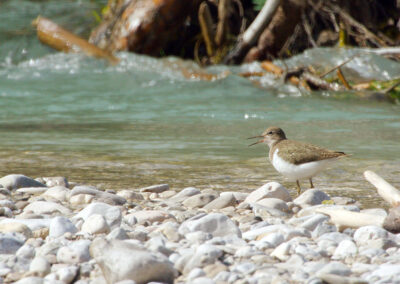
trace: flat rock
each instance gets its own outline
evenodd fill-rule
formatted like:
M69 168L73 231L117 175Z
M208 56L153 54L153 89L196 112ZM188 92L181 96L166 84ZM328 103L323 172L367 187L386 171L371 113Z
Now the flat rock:
M233 235L241 237L241 231L236 225L230 218L223 214L217 213L212 213L210 214L200 214L189 219L182 223L179 228L179 233L183 235L192 232L200 231L211 234L215 237L220 237Z
M31 212L37 214L53 214L55 213L65 215L69 215L71 212L71 210L58 203L47 201L36 201L31 203L24 208L24 212Z
M161 184L157 185L153 185L148 187L142 188L141 187L140 192L160 193L165 191L169 190L169 185L167 184Z
M140 248L126 241L113 240L109 241L100 238L94 240L90 247L90 253L96 260L102 271L104 276L108 283L115 283L122 280L132 280L139 284L143 284L151 282L173 283L175 278L176 272L169 260L161 255L156 255L146 250Z
M32 230L26 225L21 223L15 222L11 222L7 223L0 223L0 232L5 233L19 233L23 235L24 235L25 238L28 239L32 237Z
M162 222L169 219L171 220L175 220L175 217L169 213L165 211L157 210L142 210L144 211L139 211L131 213L125 216L125 218L132 218L132 217L136 218L138 224L143 224L147 222L151 224L155 222Z
M117 192L117 195L122 197L126 199L127 200L133 201L134 200L144 200L144 199L143 195L132 190L129 190L125 189Z
M118 207L98 202L100 203L91 203L72 218L73 220L77 220L81 219L85 220L94 214L99 214L103 216L107 222L111 230L120 225L121 221L121 211Z
M229 206L233 206L236 205L236 200L233 194L232 193L230 194L225 194L220 196L204 206L203 208L208 210L217 209L221 209Z
M244 202L249 203L254 203L258 201L259 200L266 198L277 198L287 202L291 201L292 199L289 192L285 187L280 184L276 182L269 182L256 190L250 193L248 196L244 201Z
M107 204L114 205L122 205L126 203L126 199L118 195L102 191L99 190L94 187L88 186L76 186L70 191L69 195L69 199L76 195L92 195L96 201L103 202Z
M314 188L315 189L309 189L307 190L299 196L293 201L294 203L299 205L304 208L305 207L322 204L321 203L325 200L329 200L331 199L329 195L328 195L322 191Z
M176 194L173 198L173 199L178 201L183 200L187 198L201 193L202 192L198 189L193 187L188 187L186 188L185 188L181 191Z
M11 174L0 178L0 185L9 190L13 190L26 187L46 187L46 185L26 176L19 174Z
M0 224L4 224L15 223L23 224L29 227L30 230L33 231L43 228L47 228L50 226L51 220L52 219L12 219L7 218L0 221Z
M189 208L200 208L204 206L214 200L217 196L216 194L208 193L202 193L189 197L183 201L183 205Z

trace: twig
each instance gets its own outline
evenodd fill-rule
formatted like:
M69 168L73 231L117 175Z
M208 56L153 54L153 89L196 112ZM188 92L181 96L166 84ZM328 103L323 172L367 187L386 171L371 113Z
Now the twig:
M227 22L229 13L230 1L231 0L220 0L218 6L218 16L219 20L217 25L217 29L215 37L215 42L217 46L221 46L224 41L226 37L228 27Z
M345 78L340 68L338 68L337 71L337 75L339 79L345 87L345 88L349 90L353 89L351 87Z
M208 56L212 56L214 53L214 34L213 27L212 29L213 24L210 12L208 6L206 2L202 2L200 5L198 15L202 35L205 43Z
M339 68L351 61L356 57L360 55L358 54L352 56L351 57L338 65L330 69L324 73L319 76L321 78L325 77L325 76Z

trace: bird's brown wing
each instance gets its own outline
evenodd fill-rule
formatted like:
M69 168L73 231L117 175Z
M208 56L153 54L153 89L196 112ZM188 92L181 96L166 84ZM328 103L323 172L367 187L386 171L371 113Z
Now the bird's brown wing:
M279 152L279 156L297 165L300 164L310 162L323 160L340 157L341 156L346 156L345 152L339 152L330 150L310 144L291 140L284 140L279 142L280 148ZM283 144L285 146L282 149Z

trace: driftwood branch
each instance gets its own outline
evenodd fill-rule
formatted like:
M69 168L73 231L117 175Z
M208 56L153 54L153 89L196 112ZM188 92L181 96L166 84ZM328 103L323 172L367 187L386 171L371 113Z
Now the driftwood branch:
M382 227L384 222L385 216L380 216L369 214L357 212L350 211L342 209L337 209L321 208L316 210L318 212L330 216L330 221L340 229L338 230L342 230L346 228L358 228L364 226L373 225L377 226Z
M45 44L57 50L65 52L81 52L89 56L93 56L98 58L102 58L113 64L117 64L119 61L119 59L111 54L101 49L85 40L62 28L50 20L43 17L39 16L31 23L36 27L37 31L37 35L40 41Z
M247 52L256 42L261 34L270 22L281 2L280 0L267 0L262 9L247 30L246 30L241 38L236 45L227 56L224 61L226 63L237 63L244 57Z
M393 207L395 207L400 206L400 191L398 190L378 175L375 173L371 171L364 171L364 176L371 184L375 186L379 195L387 202Z
M219 20L217 25L217 29L215 37L215 42L217 46L221 46L225 40L226 36L228 32L228 24L227 24L231 2L230 0L220 0L218 4L218 16Z

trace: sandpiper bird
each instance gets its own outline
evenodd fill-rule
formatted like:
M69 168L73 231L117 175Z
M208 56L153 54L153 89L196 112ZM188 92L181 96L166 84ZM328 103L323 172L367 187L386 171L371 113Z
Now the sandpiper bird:
M262 139L248 146L251 146L260 143L266 143L269 147L269 158L272 164L277 171L292 181L296 181L298 193L299 196L301 190L299 180L304 179L309 179L311 188L314 188L312 181L312 178L327 167L332 162L336 160L340 157L347 156L344 152L333 151L310 144L292 140L288 140L282 129L277 127L269 127L264 131L262 135L248 138L248 139L257 138L262 138Z

